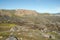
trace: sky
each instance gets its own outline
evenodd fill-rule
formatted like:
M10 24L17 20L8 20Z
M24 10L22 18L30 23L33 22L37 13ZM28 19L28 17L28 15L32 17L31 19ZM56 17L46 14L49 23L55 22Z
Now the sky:
M0 0L0 9L23 9L32 10L36 10L37 12L44 13L60 13L60 0Z

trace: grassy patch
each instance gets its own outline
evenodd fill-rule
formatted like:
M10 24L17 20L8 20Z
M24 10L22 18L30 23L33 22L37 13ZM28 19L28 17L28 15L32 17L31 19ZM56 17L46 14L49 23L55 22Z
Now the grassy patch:
M0 31L6 31L10 29L10 28L15 26L15 24L3 23L1 23L0 26Z

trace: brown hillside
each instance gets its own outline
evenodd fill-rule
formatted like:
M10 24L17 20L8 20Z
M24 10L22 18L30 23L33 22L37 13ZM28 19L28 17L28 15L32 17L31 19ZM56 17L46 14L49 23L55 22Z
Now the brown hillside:
M20 16L27 15L35 15L36 17L37 13L37 12L33 10L27 10L21 9L19 10L20 9L16 10L15 16L16 15Z

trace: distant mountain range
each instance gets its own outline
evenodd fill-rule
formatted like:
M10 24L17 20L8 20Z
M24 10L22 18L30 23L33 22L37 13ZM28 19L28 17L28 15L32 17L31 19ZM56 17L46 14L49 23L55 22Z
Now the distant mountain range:
M50 14L51 15L50 13L39 13L37 11L33 10L28 10L22 9L10 10L1 9L0 12L1 15L10 15L10 17L12 13L13 14L17 16L21 16L28 15L35 15L36 16L40 14L41 16L41 14L45 15L46 14L46 15ZM51 13L54 15L60 15L60 13Z

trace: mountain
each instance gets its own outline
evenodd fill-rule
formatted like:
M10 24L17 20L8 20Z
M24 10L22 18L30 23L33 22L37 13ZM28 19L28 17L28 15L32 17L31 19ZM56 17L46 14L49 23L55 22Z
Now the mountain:
M60 16L54 16L54 14L45 13L43 14L37 12L33 10L26 10L22 9L12 10L8 10L2 9L4 10L0 10L0 38L1 36L0 40L4 40L8 37L9 37L11 33L13 32L14 37L15 36L20 40L21 37L23 40L60 40ZM14 31L12 31L12 30L13 30Z
M2 9L4 10L0 10L0 15L9 15L10 16L14 14L14 15L19 16L30 15L36 15L34 16L39 15L36 13L39 13L33 10L26 10L22 9L12 10L6 10Z

